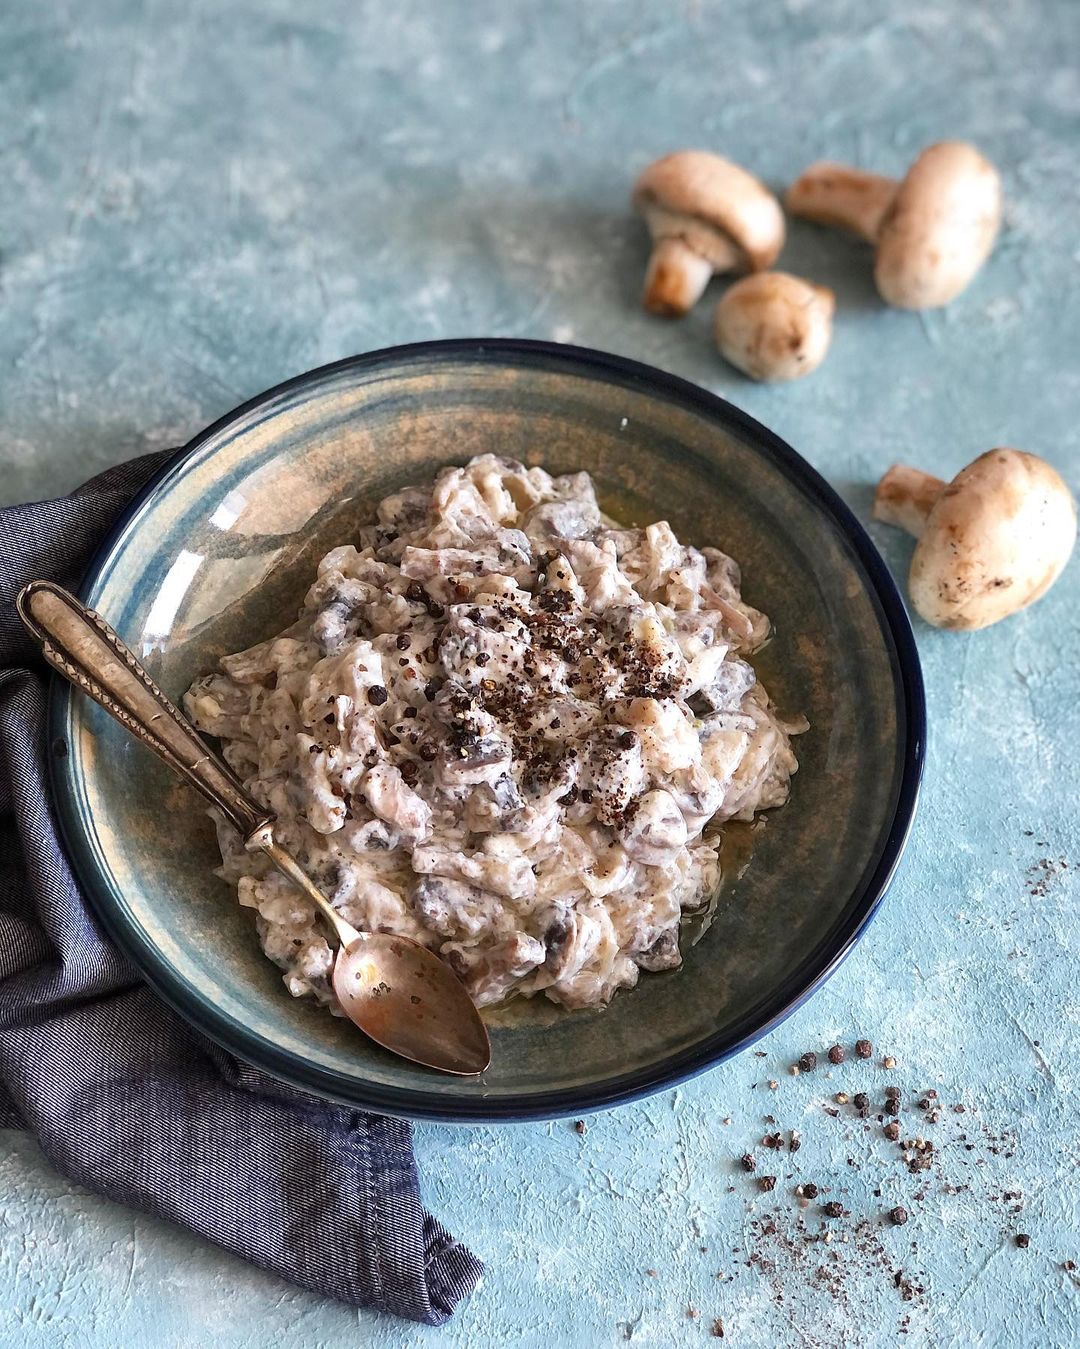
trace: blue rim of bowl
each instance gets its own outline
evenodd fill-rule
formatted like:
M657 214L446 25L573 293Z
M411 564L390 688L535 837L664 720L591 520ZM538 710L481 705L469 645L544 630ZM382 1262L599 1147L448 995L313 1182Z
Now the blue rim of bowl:
M85 826L71 756L49 755L50 777L68 855L105 932L136 967L159 996L196 1029L239 1058L300 1089L349 1106L407 1118L459 1123L485 1123L553 1119L608 1109L678 1085L731 1058L762 1038L798 1009L836 971L861 938L888 890L912 829L925 759L926 713L921 666L909 618L893 578L861 523L825 479L783 440L739 408L682 378L630 359L586 348L526 339L459 339L398 345L324 365L275 386L218 419L174 455L148 481L119 518L89 564L79 591L83 602L94 605L96 586L117 548L158 493L176 479L205 443L231 424L279 396L311 386L345 370L364 371L421 360L541 361L572 374L613 377L642 392L658 394L742 434L760 451L764 449L842 534L864 571L891 649L897 694L898 737L903 741L903 766L890 829L865 872L844 915L769 997L746 1010L734 1027L652 1065L596 1083L543 1095L528 1093L491 1098L462 1096L443 1101L420 1090L358 1082L294 1057L186 995L186 985L150 941L119 918L105 863ZM66 737L74 690L56 676L50 696L48 745Z

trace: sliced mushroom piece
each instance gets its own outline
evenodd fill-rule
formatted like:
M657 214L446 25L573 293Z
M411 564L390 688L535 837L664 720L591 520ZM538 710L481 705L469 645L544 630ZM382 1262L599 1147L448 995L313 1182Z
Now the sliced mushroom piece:
M968 630L986 627L1033 603L1050 588L1069 560L1076 538L1078 516L1069 490L1057 471L1039 457L1007 447L984 453L946 485L941 479L898 464L889 469L878 485L873 512L876 519L903 528L918 538L909 573L909 592L916 611L928 622L942 628Z
M519 931L487 946L474 946L457 942L444 943L440 952L466 985L475 1004L480 1007L499 1002L545 960L546 949L540 941Z
M701 297L712 274L762 270L770 266L779 254L784 240L784 218L777 199L757 178L725 158L703 151L686 150L670 154L648 166L637 180L632 193L633 206L643 215L654 242L645 282L643 305L653 313L675 317L685 315Z
M441 752L436 765L436 779L440 786L451 789L494 781L504 775L511 760L512 748L509 742L497 735L484 735L476 737L463 735Z
M824 359L831 341L835 299L832 290L783 272L762 272L735 283L720 300L715 311L715 338L722 356L750 377L760 381L789 381L812 373Z
M677 968L683 963L679 947L678 928L664 930L646 950L634 956L634 960L640 968L650 972L657 972Z
M875 282L884 301L905 309L933 308L947 304L966 288L990 254L1000 226L1002 203L1001 181L996 169L975 147L961 141L946 141L925 148L901 182L829 162L813 163L789 189L784 202L791 213L833 227L846 228L876 246Z
M362 791L373 813L403 835L415 841L429 834L432 815L431 807L406 784L398 768L390 764L376 764L365 776L362 783Z
M669 863L676 852L687 843L688 831L684 817L672 795L666 790L656 789L645 793L636 800L635 808L626 812L626 819L619 830L620 842L629 857L646 865L659 866Z
M443 937L474 939L482 933L494 932L505 918L503 905L495 896L477 887L445 877L420 876L412 887L410 904L425 928Z
M596 921L585 913L559 909L553 915L545 930L543 938L546 948L545 971L552 982L574 977L594 954L600 941L601 931Z

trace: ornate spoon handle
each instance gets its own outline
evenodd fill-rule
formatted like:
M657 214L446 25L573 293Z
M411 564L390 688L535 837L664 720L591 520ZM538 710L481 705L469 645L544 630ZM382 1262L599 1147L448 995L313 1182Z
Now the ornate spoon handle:
M222 759L211 751L180 710L159 689L130 650L106 622L62 588L48 581L33 581L20 592L15 603L21 620L40 643L46 661L93 699L218 807L246 841L261 847L267 838L274 818L250 796Z

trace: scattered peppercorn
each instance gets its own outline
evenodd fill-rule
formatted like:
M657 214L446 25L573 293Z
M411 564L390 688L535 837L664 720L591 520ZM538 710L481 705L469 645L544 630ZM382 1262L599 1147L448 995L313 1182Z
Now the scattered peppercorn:
M405 651L410 648L411 640L408 634L402 634L397 637L396 642L397 649L400 651Z
M438 751L434 745L428 742L424 742L419 748L418 752L420 758L426 762L432 762L437 756Z
M369 702L375 706L381 706L387 702L388 694L386 688L380 685L371 685L367 691L367 697Z
M817 1197L819 1193L819 1189L815 1183L809 1182L804 1184L800 1187L802 1196L808 1199L813 1199Z
M712 1337L721 1339L725 1337L725 1332L722 1318L718 1317L713 1322L710 1333Z
M1021 1232L1014 1237L1016 1246L1022 1249L1027 1249L1030 1244L1030 1235Z
M883 1060L883 1067L888 1070L894 1069L896 1066L895 1058L891 1056L886 1056Z
M760 1176L758 1180L759 1189L764 1192L771 1192L775 1187L777 1179L776 1176L770 1175Z
M890 1085L885 1087L884 1092L885 1097L890 1100L899 1099L901 1094L899 1088Z
M573 1126L576 1133L580 1135L585 1135L587 1131L587 1126L584 1120L575 1120Z
M895 1141L899 1138L900 1132L900 1124L895 1121L891 1121L884 1126L884 1136L891 1141Z
M869 1096L865 1093L861 1092L854 1095L853 1102L856 1108L860 1110L864 1110L869 1108Z
M890 1210L888 1216L891 1223L897 1226L904 1225L908 1220L908 1214L905 1208L901 1206L896 1206Z
M884 1109L888 1113L895 1116L899 1114L901 1108L899 1099L894 1098L889 1098L885 1103Z
M924 1097L919 1100L918 1104L921 1109L928 1111L931 1107L931 1103L929 1099Z
M752 1154L748 1153L742 1156L740 1160L743 1170L747 1172L753 1172L756 1167L756 1160Z
M424 602L427 598L426 592L419 582L413 581L407 587L405 593L405 598L412 602Z
M855 1048L857 1057L861 1059L868 1059L872 1057L873 1051L873 1047L871 1041L867 1039L859 1039L856 1043Z
M636 737L632 731L627 730L620 734L617 741L618 745L621 749L628 750L633 748L636 743Z
M843 1205L838 1201L833 1200L828 1202L822 1206L822 1210L826 1217L835 1218L843 1216Z
M798 1061L798 1066L802 1072L812 1071L817 1065L817 1056L813 1051L808 1051L802 1055Z
M845 1058L845 1052L842 1046L835 1044L828 1051L828 1059L833 1065L838 1065L844 1062Z
M799 1150L801 1146L801 1137L798 1131L792 1130L790 1134L789 1149L793 1153Z

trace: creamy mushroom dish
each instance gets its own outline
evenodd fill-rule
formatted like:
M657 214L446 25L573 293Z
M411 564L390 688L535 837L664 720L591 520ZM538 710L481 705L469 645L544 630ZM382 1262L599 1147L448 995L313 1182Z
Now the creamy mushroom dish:
M196 681L184 702L199 729L222 740L224 756L255 797L277 816L276 834L353 925L415 938L451 962L479 1006L538 992L568 1008L598 1007L647 972L679 966L680 916L709 902L719 881L717 824L785 803L796 762L788 737L807 726L780 718L746 658L766 640L769 620L740 599L738 566L718 549L684 547L666 523L621 529L602 514L586 472L561 477L487 454L382 500L374 523L323 558L297 622L279 636L221 661L222 671ZM256 915L260 939L291 991L333 1005L331 949L309 901L219 821L222 873Z

